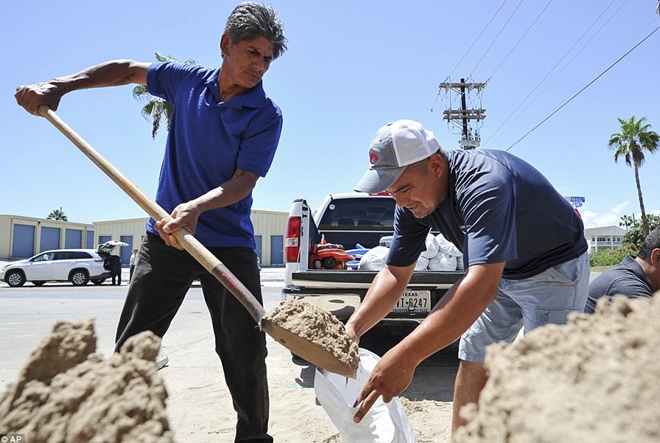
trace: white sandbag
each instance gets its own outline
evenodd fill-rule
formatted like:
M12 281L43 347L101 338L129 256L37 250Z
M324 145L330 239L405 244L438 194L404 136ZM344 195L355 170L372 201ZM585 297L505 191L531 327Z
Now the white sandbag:
M387 257L389 252L389 248L384 246L376 246L365 253L360 260L358 267L358 270L371 271L378 271L383 268Z
M352 420L358 408L353 407L362 386L367 382L372 371L379 359L377 355L365 349L359 348L360 363L355 380L326 371L315 370L314 389L318 400L347 443L418 443L398 396L388 403L384 403L382 397L378 399L359 424Z
M437 256L429 260L428 270L432 271L457 271L457 257L449 255L439 252Z
M435 235L435 237L439 247L439 251L438 255L443 254L457 258L456 259L456 265L455 269L460 271L464 270L463 253L451 242L446 239L442 234ZM453 265L449 262L448 265L450 267Z
M421 253L421 257L425 257L425 258L429 259L437 255L439 250L439 246L436 238L432 234L428 234L425 242L426 250Z
M442 234L435 235L435 239L438 245L438 251L448 255L451 255L457 257L462 257L463 255L461 251L451 242L446 239Z
M420 256L416 262L414 270L417 271L422 271L427 270L429 262L429 258L424 257Z

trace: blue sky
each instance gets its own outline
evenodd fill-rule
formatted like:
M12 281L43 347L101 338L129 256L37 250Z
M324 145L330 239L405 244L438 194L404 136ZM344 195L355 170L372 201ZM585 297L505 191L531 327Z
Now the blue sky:
M587 203L580 208L587 227L617 225L621 215L640 214L633 170L621 162L615 164L607 143L611 134L619 130L618 118L643 117L660 133L660 30L615 65L611 65L660 25L656 0L526 0L465 0L461 2L408 0L312 1L276 0L270 3L280 12L290 49L272 64L263 81L266 91L284 111L284 128L278 152L268 176L259 181L254 192L254 209L288 211L294 198L304 198L316 208L325 194L350 191L368 165L366 151L372 135L382 124L402 118L418 120L435 133L444 149L458 149L459 134L442 119L444 109L458 105L438 89L440 83L464 78L487 83L479 104L487 113L480 130L482 148L507 149L540 169L563 195L585 197ZM0 74L0 144L3 197L0 201L0 213L44 218L60 206L71 221L83 222L142 217L144 212L45 119L31 116L16 105L13 95L16 86L69 74L103 61L120 57L152 62L156 51L213 68L220 65L218 43L226 18L237 2L219 1L140 1L25 0L5 4L0 19L0 34L6 67ZM148 195L154 197L165 140L165 130L151 140L151 124L142 118L130 86L73 92L64 97L57 114ZM646 211L660 213L660 154L649 155L640 172ZM607 72L566 105L566 101L609 68ZM564 104L562 108L540 126L531 130Z

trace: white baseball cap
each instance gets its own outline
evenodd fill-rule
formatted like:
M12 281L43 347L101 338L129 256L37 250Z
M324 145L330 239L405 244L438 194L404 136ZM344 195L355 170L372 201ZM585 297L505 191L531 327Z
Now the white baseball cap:
M399 120L381 127L372 138L369 149L369 155L370 167L354 189L359 192L377 193L383 191L392 185L401 175L408 165L418 162L431 156L440 149L440 145L432 132L424 129L421 123L409 120Z

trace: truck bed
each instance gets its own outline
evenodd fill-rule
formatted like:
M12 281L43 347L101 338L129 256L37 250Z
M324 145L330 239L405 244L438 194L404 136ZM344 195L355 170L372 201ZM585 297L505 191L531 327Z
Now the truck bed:
M341 194L329 194L316 212L312 211L303 198L294 200L288 219L285 241L286 266L285 271L285 283L282 293L285 299L299 299L312 304L333 314L342 321L346 321L360 305L378 272L374 271L348 269L349 256L359 261L361 255L342 252L346 251L370 249L379 246L388 246L386 238L394 234L395 200L388 194L345 193ZM425 271L414 272L409 283L388 315L384 318L383 322L422 321L453 285L464 275L463 271Z

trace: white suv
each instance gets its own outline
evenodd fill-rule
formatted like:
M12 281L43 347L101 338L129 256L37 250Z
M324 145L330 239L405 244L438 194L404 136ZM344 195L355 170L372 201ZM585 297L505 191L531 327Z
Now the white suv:
M5 281L10 287L21 287L28 281L39 287L48 281L69 281L76 286L85 286L90 280L96 284L101 284L105 279L110 277L110 272L104 269L104 260L95 249L60 249L42 252L28 259L8 263L0 272L0 280Z

